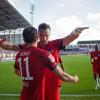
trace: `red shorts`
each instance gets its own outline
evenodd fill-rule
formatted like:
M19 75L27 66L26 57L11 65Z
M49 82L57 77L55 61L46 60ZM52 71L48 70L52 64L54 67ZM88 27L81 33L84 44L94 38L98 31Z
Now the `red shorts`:
M99 64L93 64L93 75L95 80L98 74L100 78L100 68Z
M100 74L100 65L99 64L97 65L98 64L93 64L93 73L96 74Z
M31 86L30 88L28 87L29 88L23 87L22 91L21 92L20 100L46 100L44 99L45 97L43 88L41 91L41 88L39 92L34 92Z
M45 77L42 77L44 78L40 81L35 83L37 84L31 83L30 84L27 82L23 82L23 87L21 93L20 100L45 100ZM27 84L26 85L26 83L27 83Z
M45 71L45 99L48 100L60 100L60 89L62 85L62 80L54 73L50 71L46 68Z
M47 91L46 92L45 96L45 100L60 100L60 88L56 89L51 89Z

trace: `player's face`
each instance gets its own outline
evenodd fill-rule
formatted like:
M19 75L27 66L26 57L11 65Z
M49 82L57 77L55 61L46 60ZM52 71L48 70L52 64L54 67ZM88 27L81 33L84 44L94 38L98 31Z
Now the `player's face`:
M44 44L44 45L48 43L50 34L50 29L44 29L43 31L43 29L39 31L39 39L40 43Z

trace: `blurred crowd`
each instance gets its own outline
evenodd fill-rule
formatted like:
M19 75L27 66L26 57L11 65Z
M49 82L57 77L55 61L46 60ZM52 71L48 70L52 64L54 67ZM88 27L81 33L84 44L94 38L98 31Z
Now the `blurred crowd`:
M0 49L0 61L11 61L9 60L14 61L17 53L16 51L5 50L1 48Z

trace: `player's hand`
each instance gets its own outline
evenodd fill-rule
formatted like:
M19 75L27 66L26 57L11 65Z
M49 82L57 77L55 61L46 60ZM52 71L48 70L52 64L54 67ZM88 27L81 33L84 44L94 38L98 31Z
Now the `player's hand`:
M0 37L0 41L6 41L6 38L1 39Z
M75 83L78 83L79 82L79 78L76 74L75 76Z
M80 35L78 34L82 33L82 31L89 28L90 27L78 27L74 29L71 34Z
M2 38L4 39L0 39L0 45L7 40L5 39L7 38Z

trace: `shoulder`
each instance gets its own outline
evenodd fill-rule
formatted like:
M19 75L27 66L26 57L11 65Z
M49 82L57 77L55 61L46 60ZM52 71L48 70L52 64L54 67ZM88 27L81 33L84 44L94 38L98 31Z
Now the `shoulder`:
M26 46L26 44L19 44L18 47L19 45L19 49L24 49Z
M49 43L61 42L64 40L62 39L57 39L49 41Z
M53 46L57 48L61 48L63 45L63 39L57 39L55 40L49 41L49 43L48 44Z
M90 54L94 54L95 52L96 51L91 51Z
M37 54L42 56L49 55L49 52L45 50L39 48L35 48L35 50L33 47L33 51L37 53Z

